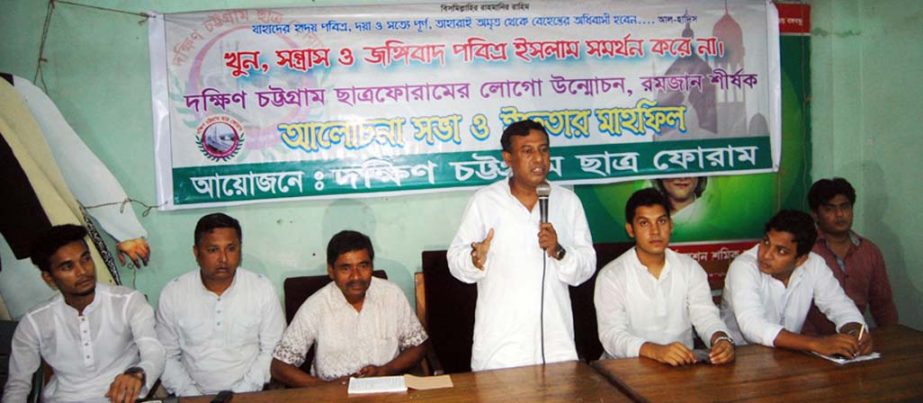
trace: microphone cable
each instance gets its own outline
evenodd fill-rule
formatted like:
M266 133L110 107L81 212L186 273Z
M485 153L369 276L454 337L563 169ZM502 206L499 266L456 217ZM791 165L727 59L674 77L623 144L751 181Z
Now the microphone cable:
M545 284L546 266L548 257L546 252L542 249L543 262L543 266L541 288L540 324L541 350L542 363L543 365L547 362L545 360L544 331L544 306Z
M540 339L542 364L546 364L545 353L544 318L545 277L546 277L548 257L546 250L542 249L541 250L543 260L542 269L541 293L540 302ZM548 222L548 208L549 198L551 191L551 185L546 181L544 181L536 187L540 212L540 223L544 224Z

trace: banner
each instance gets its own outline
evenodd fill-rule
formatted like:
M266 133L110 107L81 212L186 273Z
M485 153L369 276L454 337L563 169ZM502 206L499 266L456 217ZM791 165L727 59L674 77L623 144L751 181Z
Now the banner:
M671 242L705 242L761 239L764 234L764 225L770 217L783 208L807 211L806 193L810 185L810 161L804 156L810 156L810 35L810 6L803 4L777 4L780 18L781 81L782 99L782 155L779 172L753 175L691 175L686 178L654 178L615 184L576 186L575 191L582 201L595 242L622 242L631 241L625 230L625 205L631 194L640 189L653 187L663 192L671 206L671 216L674 225Z
M777 15L774 6L764 1L663 1L637 5L605 1L457 3L241 10L159 15L151 20L150 39L158 202L166 209L297 198L359 196L480 186L510 175L500 155L500 135L507 125L526 118L539 121L547 128L552 148L551 180L566 183L606 183L653 177L769 172L778 169L780 152L780 100Z

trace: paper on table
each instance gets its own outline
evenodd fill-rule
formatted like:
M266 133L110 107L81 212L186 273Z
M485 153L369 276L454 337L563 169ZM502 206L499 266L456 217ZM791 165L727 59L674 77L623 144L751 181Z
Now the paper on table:
M450 388L454 386L449 375L432 376L422 377L406 374L408 375L404 375L406 386L411 389L420 390L424 390L444 388Z
M359 378L351 377L349 383L348 390L348 394L386 393L395 392L407 392L407 387L403 376L386 376L380 377Z
M866 355L861 355L851 359L824 355L816 353L814 355L821 357L837 364L842 365L851 363L864 361L873 360L877 359L881 357L880 353L874 352Z

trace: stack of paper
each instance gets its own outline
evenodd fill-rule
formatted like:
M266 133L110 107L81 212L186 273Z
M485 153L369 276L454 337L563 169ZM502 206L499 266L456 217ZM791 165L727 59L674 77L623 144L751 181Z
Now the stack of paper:
M356 378L351 377L349 383L348 390L348 394L388 393L391 392L407 392L407 387L404 380L404 376L387 376L383 377Z
M410 388L418 390L424 390L444 388L452 388L453 384L449 375L420 377L409 375L361 378L351 377L348 388L348 394L390 393L397 392L405 392Z
M823 358L835 363L842 365L857 362L872 360L880 358L880 354L878 352L874 352L866 355L860 355L855 357L851 359L843 357L835 356L830 356L814 353L816 355Z

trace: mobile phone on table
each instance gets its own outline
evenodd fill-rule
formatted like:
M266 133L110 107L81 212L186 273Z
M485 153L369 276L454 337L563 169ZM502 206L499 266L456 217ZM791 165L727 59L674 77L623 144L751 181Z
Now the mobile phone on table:
M708 364L712 363L710 362L709 351L700 349L696 349L692 351L694 355L696 360L695 362L698 363L703 363Z

